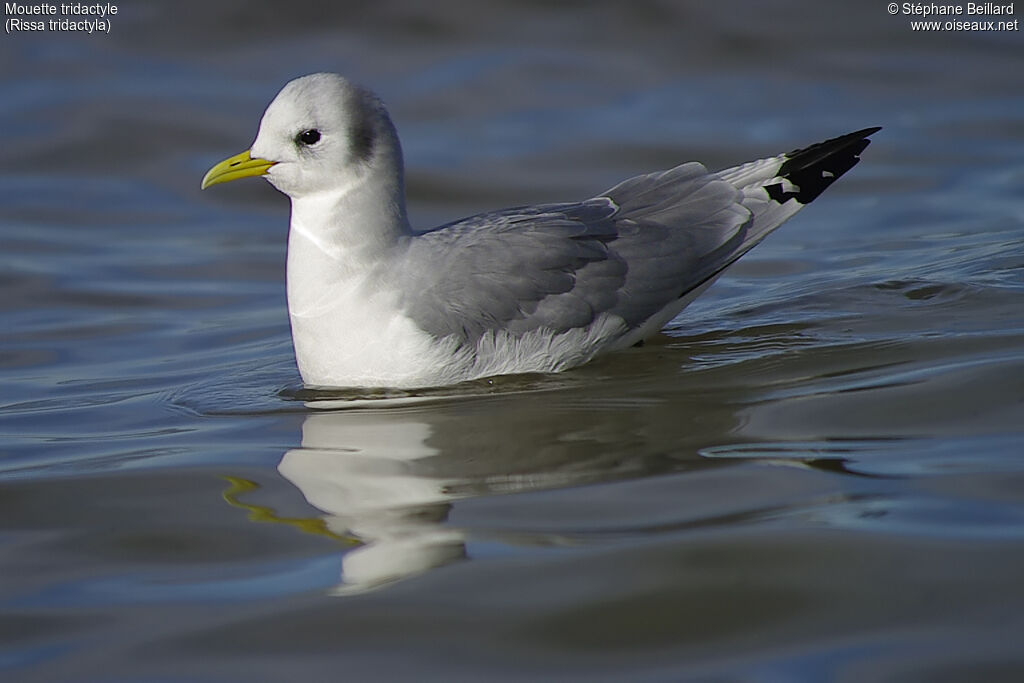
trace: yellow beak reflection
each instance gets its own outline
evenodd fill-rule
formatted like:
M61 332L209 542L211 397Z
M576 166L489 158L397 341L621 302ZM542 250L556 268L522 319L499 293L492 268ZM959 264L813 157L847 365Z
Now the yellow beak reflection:
M224 160L217 164L208 171L201 182L201 189L205 189L212 185L227 182L246 177L259 176L266 174L270 167L277 163L259 158L252 158L248 150Z

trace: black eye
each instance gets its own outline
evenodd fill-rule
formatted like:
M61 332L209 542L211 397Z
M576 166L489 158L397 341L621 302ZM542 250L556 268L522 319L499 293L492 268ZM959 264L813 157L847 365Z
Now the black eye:
M300 132L296 137L296 142L306 145L312 145L318 142L321 137L321 133L315 129L310 129Z

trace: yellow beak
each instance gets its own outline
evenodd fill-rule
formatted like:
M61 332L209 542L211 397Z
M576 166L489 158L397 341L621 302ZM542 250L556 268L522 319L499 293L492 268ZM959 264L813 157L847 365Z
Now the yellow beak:
M208 171L201 182L201 189L205 189L209 186L248 177L265 175L274 162L259 158L252 158L248 150L224 160L217 164Z

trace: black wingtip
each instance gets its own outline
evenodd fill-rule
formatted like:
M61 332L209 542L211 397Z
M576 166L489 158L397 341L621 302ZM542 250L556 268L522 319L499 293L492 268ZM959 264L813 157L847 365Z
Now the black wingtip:
M786 160L779 169L778 176L787 179L794 187L786 190L782 183L766 186L765 189L772 199L781 203L794 198L802 204L807 204L814 200L837 179L858 163L860 154L870 143L869 136L879 131L882 127L871 127L818 143L802 149L798 149L786 154Z

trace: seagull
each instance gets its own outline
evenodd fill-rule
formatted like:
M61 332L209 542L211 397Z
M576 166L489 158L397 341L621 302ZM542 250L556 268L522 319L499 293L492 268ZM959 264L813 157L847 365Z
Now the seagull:
M403 158L396 129L379 97L337 74L319 73L290 80L266 109L251 148L212 167L200 187L261 175L291 200L287 261L287 299L297 366L306 387L423 389L505 374L557 372L583 364L599 355L631 347L660 331L738 259L855 165L877 127L864 129L788 153L711 173L697 161L631 178L588 200L511 208L480 214L421 232L412 230L406 212Z

